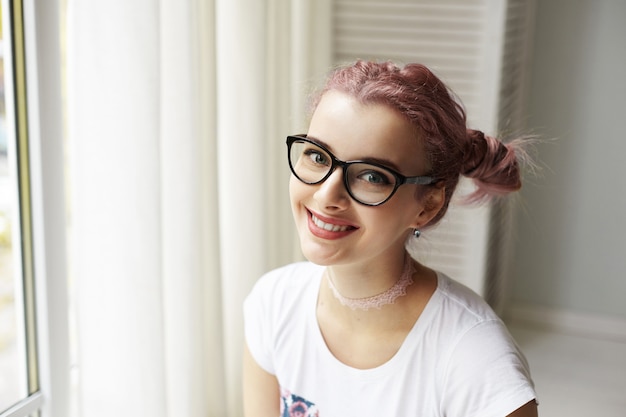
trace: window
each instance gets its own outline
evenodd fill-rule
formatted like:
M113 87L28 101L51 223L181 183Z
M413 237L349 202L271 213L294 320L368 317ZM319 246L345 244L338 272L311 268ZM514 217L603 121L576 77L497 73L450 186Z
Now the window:
M33 262L33 253L30 193L30 176L26 103L26 92L22 2L3 0L0 6L1 23L0 38L0 416L38 416L41 400L37 354Z

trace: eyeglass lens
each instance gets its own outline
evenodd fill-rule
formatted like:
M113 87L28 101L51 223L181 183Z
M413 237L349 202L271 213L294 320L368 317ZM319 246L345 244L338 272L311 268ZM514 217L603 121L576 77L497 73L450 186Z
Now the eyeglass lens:
M392 173L378 166L359 162L346 164L344 175L344 181L348 191L353 198L365 204L376 204L385 200L393 193L396 186L396 178ZM333 157L321 147L307 141L294 141L291 146L289 155L291 168L295 176L303 182L309 184L314 184L325 180L333 168Z

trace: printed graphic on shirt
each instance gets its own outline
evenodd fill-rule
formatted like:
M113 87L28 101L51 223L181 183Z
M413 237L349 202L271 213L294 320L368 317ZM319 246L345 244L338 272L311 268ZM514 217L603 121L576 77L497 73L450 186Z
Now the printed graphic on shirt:
M315 404L303 398L292 393L288 390L281 388L281 417L319 417L319 413Z

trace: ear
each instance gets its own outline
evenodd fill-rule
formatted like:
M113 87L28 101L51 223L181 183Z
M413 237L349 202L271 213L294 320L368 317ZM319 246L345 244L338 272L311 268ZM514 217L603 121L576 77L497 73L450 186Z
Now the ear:
M423 227L427 224L437 215L444 205L445 201L446 188L443 181L441 181L428 189L420 199L421 199L423 205L421 211L417 214L411 227L418 229Z

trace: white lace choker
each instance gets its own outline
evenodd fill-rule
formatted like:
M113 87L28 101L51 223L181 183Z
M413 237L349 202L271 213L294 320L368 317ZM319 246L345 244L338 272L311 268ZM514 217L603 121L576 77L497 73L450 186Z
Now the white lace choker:
M330 274L326 273L328 284L334 295L343 305L355 310L368 310L372 308L381 309L383 305L392 304L401 296L406 295L407 287L413 283L412 277L416 269L410 255L406 254L403 270L401 277L396 281L392 287L381 293L373 296L361 298L350 298L342 296L334 285L330 276Z

